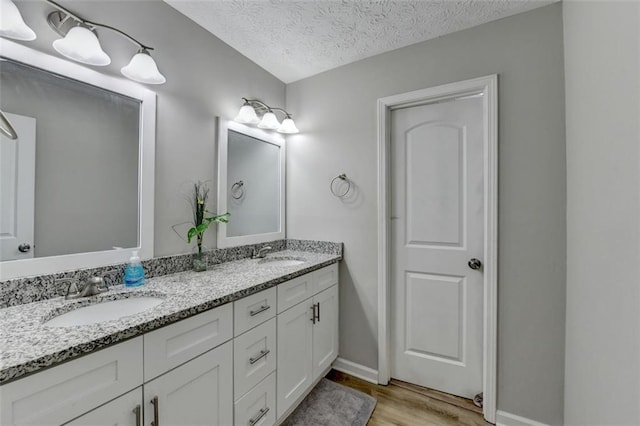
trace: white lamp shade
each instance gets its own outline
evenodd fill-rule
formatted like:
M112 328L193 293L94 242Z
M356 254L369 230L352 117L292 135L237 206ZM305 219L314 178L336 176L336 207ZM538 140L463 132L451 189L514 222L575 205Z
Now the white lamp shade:
M247 104L242 106L239 112L234 121L246 124L255 124L260 121L256 114L255 109L250 105Z
M0 36L23 41L30 41L36 39L36 34L31 28L26 25L16 5L10 0L0 0Z
M277 118L273 112L268 112L266 113L265 113L262 119L258 125L259 128L272 130L276 129L280 127L280 124Z
M299 131L294 122L293 119L289 118L285 118L282 123L278 128L277 131L281 133L292 134L299 133Z
M103 66L110 64L111 60L109 56L103 51L96 35L90 30L81 26L77 26L70 29L63 39L59 39L53 42L53 47L61 54L73 60L90 65Z
M137 82L149 84L162 84L166 82L166 78L160 73L154 59L145 51L141 51L134 55L129 64L121 69L121 73L126 77Z

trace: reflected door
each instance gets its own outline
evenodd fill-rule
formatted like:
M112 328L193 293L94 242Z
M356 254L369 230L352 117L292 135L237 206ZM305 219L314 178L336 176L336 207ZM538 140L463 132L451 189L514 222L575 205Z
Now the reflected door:
M391 113L392 171L392 292L392 352L391 374L394 378L469 398L482 391L483 307L483 282L482 269L470 269L469 259L483 260L483 99L476 97L396 110Z
M12 260L34 258L33 240L34 236L34 206L36 119L29 117L7 113L6 115L19 137L14 141L1 134L0 139L0 260Z

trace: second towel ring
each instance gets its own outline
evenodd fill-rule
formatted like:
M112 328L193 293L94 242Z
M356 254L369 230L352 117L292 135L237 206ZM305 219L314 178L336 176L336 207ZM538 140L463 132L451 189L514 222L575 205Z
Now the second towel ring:
M346 174L343 173L333 178L330 184L330 189L332 194L337 197L339 198L343 198L347 196L351 189L351 181L347 178ZM347 184L347 188L342 193L338 193L334 188L334 184L338 179L341 180Z
M231 197L237 200L243 197L245 193L244 186L244 182L241 180L232 185L231 190ZM235 195L238 194L237 196Z

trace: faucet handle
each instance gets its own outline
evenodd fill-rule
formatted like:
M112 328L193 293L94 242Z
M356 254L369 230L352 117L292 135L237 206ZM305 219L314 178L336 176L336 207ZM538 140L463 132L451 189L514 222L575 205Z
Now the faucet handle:
M75 297L73 296L77 297L80 293L80 290L78 285L79 281L75 278L65 278L61 279L55 279L55 283L57 284L61 284L68 283L67 289L65 293L65 299L69 299ZM75 289L76 290L72 293L71 294L71 289L72 285Z
M118 273L118 271L114 269L103 272L100 277L103 279L104 284L104 288L107 290L112 286L117 284L113 284L113 281L114 283Z

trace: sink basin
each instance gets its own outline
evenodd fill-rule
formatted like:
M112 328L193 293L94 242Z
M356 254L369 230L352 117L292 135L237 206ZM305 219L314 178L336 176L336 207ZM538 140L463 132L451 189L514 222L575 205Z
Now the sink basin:
M147 296L124 298L116 300L107 300L74 309L68 312L56 316L43 323L48 326L61 327L79 326L94 324L118 319L145 311L161 304L164 300L164 298Z
M300 257L284 256L279 256L277 257L267 257L259 261L258 263L266 266L273 267L284 267L295 266L300 265L306 262L306 259Z

